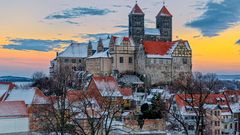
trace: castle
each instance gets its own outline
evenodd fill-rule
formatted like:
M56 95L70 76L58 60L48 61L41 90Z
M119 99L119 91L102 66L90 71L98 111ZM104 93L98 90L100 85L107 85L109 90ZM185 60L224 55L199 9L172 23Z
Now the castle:
M126 73L137 73L143 75L146 79L148 84L156 84L162 82L166 83L170 82L182 72L187 73L192 73L192 50L187 40L180 40L172 41L172 15L164 5L156 17L156 28L145 28L144 23L144 13L137 3L136 3L129 15L129 35L124 37L111 36L105 39L100 38L98 42L80 43L72 43L65 50L60 53L58 53L55 59L51 61L50 74L52 76L58 72L60 72L61 67L69 66L76 70L87 71L97 76L111 75L113 72Z

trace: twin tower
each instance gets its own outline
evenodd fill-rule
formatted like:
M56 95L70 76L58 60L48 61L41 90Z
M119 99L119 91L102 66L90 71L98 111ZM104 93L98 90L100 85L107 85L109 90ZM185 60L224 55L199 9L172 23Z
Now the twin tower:
M165 6L164 5L158 14L157 13L156 20L156 29L158 29L159 35L149 35L147 36L145 32L144 21L144 17L145 15L141 8L139 7L137 3L136 3L129 15L129 37L132 37L136 44L137 43L141 43L141 40L149 40L145 37L154 36L157 38L153 38L154 40L163 41L172 41L172 16L171 14Z

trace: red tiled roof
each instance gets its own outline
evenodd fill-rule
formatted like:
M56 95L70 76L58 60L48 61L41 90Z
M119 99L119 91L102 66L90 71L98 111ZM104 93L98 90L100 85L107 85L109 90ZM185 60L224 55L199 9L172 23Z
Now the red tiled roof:
M172 47L176 42L176 41L171 42L155 41L145 41L143 42L145 51L146 54L157 55L166 55L167 53Z
M130 13L133 14L144 14L140 7L139 8L138 4L135 4L135 5Z
M95 76L94 75L93 80L98 90L101 94L103 96L121 96L121 94L119 90L118 83L114 77L110 76Z
M157 16L168 16L172 17L172 15L168 10L166 7L167 6L163 6L161 10L160 11Z
M27 109L26 105L24 101L3 101L5 102L0 102L0 117L26 117L28 116Z
M193 103L194 107L195 105L197 106L201 101L200 102L201 95L199 94L177 94L175 97L176 102L180 107L189 106L190 101L188 102L185 100L190 99L190 100L194 99L192 103ZM211 104L224 105L228 106L228 102L224 95L225 94L213 94L203 95L202 93L202 101L207 104ZM219 102L218 100L219 98ZM203 101L204 100L206 101Z
M49 98L43 94L43 93L40 89L36 88L35 90L35 94L33 99L32 104L48 104L49 102Z
M120 91L123 96L132 96L133 92L132 94L132 89L130 88L121 88Z
M103 76L105 77L101 76L94 76L93 79L95 81L100 81L109 82L113 82L117 84L117 82L114 77L110 76Z
M129 37L123 37L123 41L129 41Z
M81 101L84 97L86 95L88 94L85 94L85 92L81 90L71 90L67 92L67 98L69 102L72 102Z

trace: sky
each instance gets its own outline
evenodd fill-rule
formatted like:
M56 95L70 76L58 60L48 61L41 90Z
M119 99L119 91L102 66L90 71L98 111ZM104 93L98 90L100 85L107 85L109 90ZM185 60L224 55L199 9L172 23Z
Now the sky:
M61 51L72 42L87 42L89 39L94 40L102 36L115 34L116 35L127 35L128 21L128 15L132 8L135 4L136 0L0 0L0 7L0 76L10 75L30 77L35 71L42 71L48 74L48 70L50 65L50 61L55 58L57 51ZM173 16L173 40L181 39L188 40L191 46L193 54L193 71L208 72L212 72L220 74L240 74L240 4L239 0L180 0L165 0L165 4ZM150 28L155 28L155 17L158 13L163 5L162 0L138 0L138 4L145 13L145 27Z

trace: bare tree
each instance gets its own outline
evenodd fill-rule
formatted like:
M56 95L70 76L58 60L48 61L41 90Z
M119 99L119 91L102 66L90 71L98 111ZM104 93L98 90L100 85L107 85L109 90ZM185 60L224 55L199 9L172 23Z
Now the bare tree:
M51 132L55 132L55 134L59 134L64 135L62 134L69 133L79 135L91 135L102 134L107 135L114 129L112 125L114 120L121 115L122 107L121 108L122 101L117 99L114 95L115 91L110 88L110 86L105 89L110 92L107 97L98 96L94 93L88 91L80 90L71 90L75 77L71 69L68 69L67 67L63 69L59 73L55 75L50 86L50 89L53 93L53 95L49 96L49 105L42 108L38 110L38 118L42 121L42 125L40 126L43 131Z
M180 95L176 95L180 100L184 101L186 105L190 107L192 111L195 115L195 127L196 125L195 134L198 135L203 135L204 133L205 126L207 123L205 122L206 112L204 108L204 106L207 102L206 101L210 93L214 91L216 87L218 82L217 78L215 74L207 74L203 75L202 73L198 72L197 72L193 74L186 74L182 73L173 83L171 90ZM169 102L169 106L167 110L170 115L176 120L178 121L183 128L186 134L188 135L188 124L178 111L172 109L174 101L172 97Z
M69 109L67 102L67 90L71 87L72 77L73 79L72 70L67 67L65 67L61 69L61 72L57 73L53 79L52 77L51 83L49 87L53 94L49 97L49 102L47 107L44 107L38 110L39 112L37 117L43 121L41 126L41 130L49 132L55 132L56 134L60 134L62 135L66 133L70 133L73 132L74 127L71 126L70 121Z

